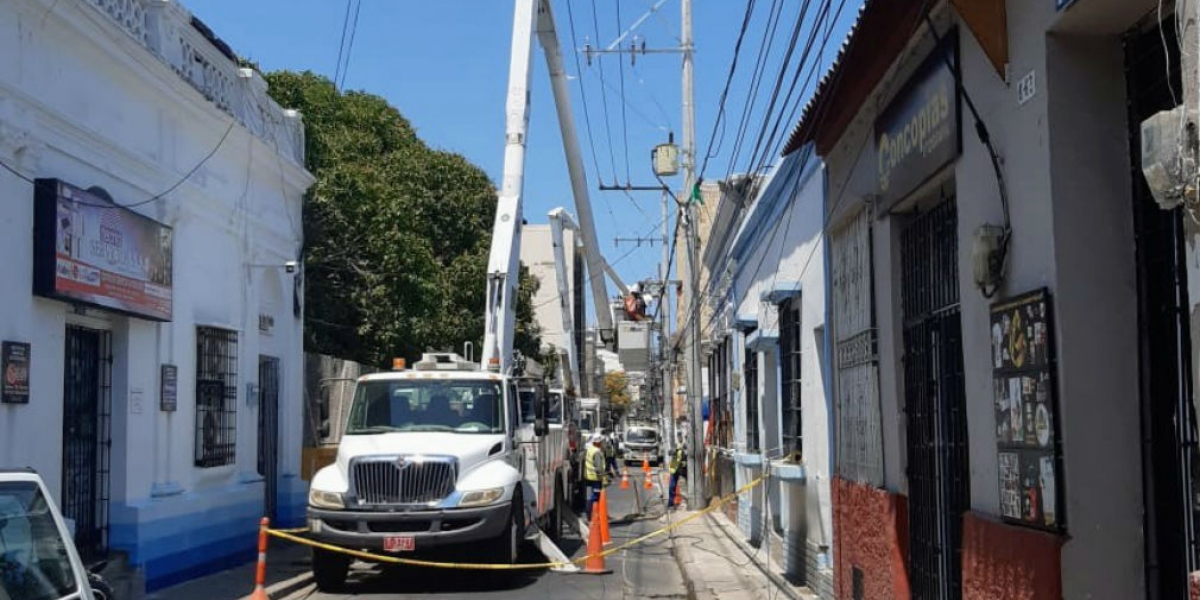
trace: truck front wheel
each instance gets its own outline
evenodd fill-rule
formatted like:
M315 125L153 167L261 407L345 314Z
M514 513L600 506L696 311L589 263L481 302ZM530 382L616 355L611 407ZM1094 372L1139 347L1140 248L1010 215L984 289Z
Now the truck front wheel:
M492 557L495 564L515 564L519 557L520 550L524 535L523 503L520 488L518 483L518 489L514 491L514 495L507 524L493 546L493 553Z
M350 557L314 547L312 557L312 566L313 578L317 588L323 592L337 592L344 586L351 561Z

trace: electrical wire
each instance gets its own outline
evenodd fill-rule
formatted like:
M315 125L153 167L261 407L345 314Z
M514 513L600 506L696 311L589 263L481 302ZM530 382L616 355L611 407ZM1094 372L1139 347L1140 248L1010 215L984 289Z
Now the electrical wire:
M164 198L164 197L177 189L209 161L223 146L237 122L235 118L231 118L228 126L214 147L194 166L185 174L162 192L136 202L123 204L114 201L110 203L90 203L83 201L76 201L77 205L99 208L133 208L148 204ZM36 184L35 180L21 173L13 167L0 160L0 167L22 180L32 185Z
M339 89L344 89L346 79L352 55L352 51L356 36L359 18L362 2L358 0L356 4L350 32L350 38L346 50L345 63L341 71L341 82L336 87Z
M759 50L749 84L749 90L734 140L735 140L726 172L732 173L742 147L754 105L756 104L766 63L770 53L782 9L782 5L777 0L773 0L772 6L768 11L766 27L761 41Z
M353 0L346 0L346 5L340 39L338 53L333 81L336 88L339 81L347 32L352 8Z
M624 157L626 173L626 182L628 185L631 180L630 157L628 137L628 122L626 110L628 103L625 93L625 81L624 60L618 57L621 107L622 130L624 150ZM621 0L616 0L615 5L615 11L617 35L620 35L622 30L621 9Z
M569 24L571 32L572 46L576 69L576 78L580 93L589 147L597 178L601 178L601 173L594 141L589 106L587 100L586 89L583 83L583 73L579 56L576 29L571 0L567 0L566 4L567 8Z
M601 85L601 96L605 127L606 138L608 142L611 167L612 167L613 181L617 181L617 170L615 156L613 148L610 113L608 106L607 95L603 93L603 88L607 87L604 69L603 54L597 54L596 59ZM593 20L593 27L596 43L599 44L600 37L599 32L599 19L595 0L591 0ZM596 177L600 177L599 172Z
M738 36L734 46L733 54L725 83L718 102L718 109L701 168L698 175L697 180L702 180L706 171L709 159L713 157L712 151L718 125L724 125L725 107L732 81L736 71L742 45L751 20L756 0L748 0L745 12ZM722 132L722 146L724 136Z

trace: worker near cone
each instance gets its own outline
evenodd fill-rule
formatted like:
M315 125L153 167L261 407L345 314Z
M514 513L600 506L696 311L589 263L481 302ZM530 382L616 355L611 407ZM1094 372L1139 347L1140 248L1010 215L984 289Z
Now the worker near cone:
M682 441L674 451L668 465L670 474L669 485L669 499L668 506L674 508L676 504L679 480L687 477L686 450L686 446Z
M606 462L603 447L604 437L598 432L591 436L585 455L584 477L588 493L586 508L588 521L592 521L594 504L599 501L600 491L607 485L606 470Z

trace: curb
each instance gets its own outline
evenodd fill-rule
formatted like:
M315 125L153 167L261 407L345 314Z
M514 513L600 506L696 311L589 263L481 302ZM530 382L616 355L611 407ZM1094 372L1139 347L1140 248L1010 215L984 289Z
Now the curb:
M280 600L287 600L301 591L313 585L311 572L307 572L269 586L265 590L269 598L274 598Z
M715 524L720 529L722 534L732 542L760 572L764 574L783 594L794 600L817 600L818 596L808 591L806 587L798 586L792 583L771 569L769 565L763 565L747 542L740 538L740 532L732 522L718 511L708 516L709 520Z

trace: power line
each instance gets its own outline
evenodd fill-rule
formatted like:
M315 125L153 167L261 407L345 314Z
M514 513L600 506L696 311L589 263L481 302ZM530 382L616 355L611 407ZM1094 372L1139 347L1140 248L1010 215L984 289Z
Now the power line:
M773 0L772 7L768 10L766 30L761 41L754 71L752 72L746 104L744 104L727 170L727 174L732 173L741 150L755 103L756 103L763 75L777 27L782 6L777 0Z
M714 122L704 160L697 179L702 180L707 168L709 159L713 156L712 151L718 125L724 125L725 106L730 88L737 66L744 37L751 19L756 0L748 0L744 17L734 48L733 55L722 93L719 100L717 115Z
M577 37L571 1L567 0L566 4L571 32L573 54L576 67L577 81L580 93L589 145L597 179L601 177L590 117L590 113L587 100L586 89L583 83L583 73L578 51Z
M346 49L345 64L341 71L341 82L337 87L340 89L344 87L352 55L352 50L356 36L359 18L362 2L358 0L356 4L352 24L350 30L350 38Z
M630 182L632 179L630 171L630 156L628 138L628 123L626 111L628 104L625 94L625 82L624 61L618 59L619 70L621 107L621 113L623 132L624 155L626 172L626 183ZM616 26L617 34L620 35L622 30L621 15L621 0L616 0L615 6Z
M230 123L214 147L189 171L165 190L159 193L140 201L126 204L115 202L101 204L79 201L75 203L83 206L102 208L133 208L154 202L163 198L178 188L208 162L222 147L237 122L237 119L231 119ZM0 160L0 166L20 179L32 185L36 184L35 180L24 175L9 165Z
M603 87L607 87L603 64L603 56L597 55L597 64L599 73L599 77L602 85L601 93L602 105L604 114L605 132L609 147L610 161L612 169L613 181L617 181L617 170L611 132L611 122L607 99L607 95L604 94ZM596 42L598 45L600 40L598 20L599 21L595 0L591 0L593 19L593 26ZM596 176L600 177L599 172Z
M353 0L347 0L340 40L337 59L335 66L335 72L333 81L337 88L340 75L344 49Z

